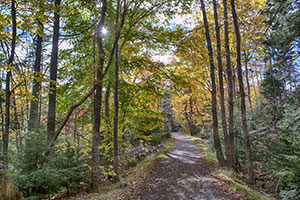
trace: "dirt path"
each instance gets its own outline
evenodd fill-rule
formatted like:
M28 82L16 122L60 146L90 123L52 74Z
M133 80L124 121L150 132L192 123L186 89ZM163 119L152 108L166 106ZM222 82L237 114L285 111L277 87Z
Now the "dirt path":
M205 160L203 155L200 149L193 141L182 135L174 132L172 136L176 138L177 142L173 150L166 154L164 158L154 164L147 175L141 179L141 181L130 188L129 194L121 199L134 200L214 200L237 199L241 199L240 195L233 193L228 193L230 190L226 184L210 176L210 172L214 170L217 166Z

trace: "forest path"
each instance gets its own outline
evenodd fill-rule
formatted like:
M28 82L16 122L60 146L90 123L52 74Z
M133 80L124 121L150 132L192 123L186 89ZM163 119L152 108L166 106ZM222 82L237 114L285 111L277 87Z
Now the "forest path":
M237 199L241 199L240 195L230 192L230 187L209 174L216 169L216 165L207 161L204 157L204 155L194 141L179 133L173 131L172 135L177 141L174 148L164 156L164 158L156 162L149 171L145 177L136 177L141 180L136 184L132 185L128 195L122 197L122 199L131 200L214 200Z

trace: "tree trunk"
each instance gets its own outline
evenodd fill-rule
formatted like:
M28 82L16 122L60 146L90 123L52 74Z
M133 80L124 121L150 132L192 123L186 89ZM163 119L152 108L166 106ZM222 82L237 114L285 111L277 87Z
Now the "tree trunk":
M233 79L233 98L236 99L237 95L236 97L237 93L236 95L236 74L234 66L233 65L232 71L233 77L232 81Z
M109 101L111 89L111 83L109 80L108 83L105 93L104 98L104 106L105 104L104 113L107 125L109 123L110 113L109 108L110 104L109 106L110 102Z
M223 74L223 67L221 53L221 43L219 25L218 18L217 5L216 0L213 0L214 14L215 23L215 27L217 43L217 52L218 68L219 74L218 72L219 80L220 104L221 110L221 114L223 133L224 137L225 151L227 161L231 156L230 151L230 144L228 138L227 125L226 116L226 112L224 96ZM228 163L226 164L230 167L228 164Z
M245 144L246 154L246 162L248 174L253 184L255 183L255 179L253 167L252 158L251 146L247 127L246 111L245 100L245 95L243 81L242 73L241 60L241 41L239 27L238 20L235 7L235 3L234 0L231 0L232 13L234 22L234 27L235 29L237 46L236 47L237 59L237 63L238 77L240 94L241 108L242 128L243 128Z
M1 127L2 137L4 134L5 130L4 119L5 121L4 117L4 113L3 110L2 101L0 105L1 119Z
M197 135L197 133L195 127L193 115L194 113L193 108L193 104L192 97L190 97L189 100L190 114L189 113L190 121L190 132L191 136L193 136Z
M1 96L0 98L0 105L1 121L1 131L2 135L1 133L2 137L3 137L5 131L5 127L4 122L5 121L4 116L3 101L4 103L3 99L4 100ZM1 74L0 75L2 75L0 78L1 78L0 85L0 90L2 90L2 80L4 80L5 74L4 76L4 72Z
M215 74L214 70L213 53L210 36L208 23L206 13L204 2L203 0L200 0L203 17L205 29L205 32L207 43L209 53L210 67L210 73L212 89L212 109L213 123L213 127L214 143L216 151L218 161L221 166L225 164L225 161L223 155L219 137L218 128L217 108L216 89Z
M13 99L14 109L14 120L15 126L14 124L15 132L15 141L17 152L20 153L20 146L19 139L20 129L20 125L18 117L17 108L16 100L15 95Z
M6 77L6 81L5 102L5 128L3 136L3 166L4 170L8 170L9 157L8 154L9 132L10 124L10 93L11 95L10 87L10 83L12 75L12 73L10 69L8 69ZM16 11L15 0L12 0L11 3L12 27L12 36L11 49L11 53L9 59L8 66L12 68L13 63L15 54L16 40L17 32Z
M251 117L253 117L253 111L251 97L249 78L248 69L248 58L246 54L247 53L244 53L245 59L245 73L246 77L247 89L247 93L249 105L250 113Z
M99 150L100 128L101 118L102 98L103 80L102 76L105 57L105 54L102 39L102 30L104 26L106 11L107 6L107 2L106 0L102 0L102 5L101 16L100 21L97 27L97 37L96 35L99 58L98 63L96 71L97 75L96 74L96 79L94 87L95 87L94 104L94 118L93 127L92 150L92 176L91 185L93 189L96 189L98 184L99 184L99 167L100 163L99 156Z
M33 130L37 130L40 128L39 119L39 104L40 94L39 96L41 86L40 75L41 69L42 49L42 45L43 39L42 35L38 35L37 38L35 57L34 72L34 76L32 92L32 96L35 98L31 100L31 103L30 114L28 128L31 132ZM38 22L40 31L43 32L43 25L40 21Z
M254 76L251 76L254 78L252 80L253 84L253 88L255 96L255 107L259 106L258 105L258 95L256 90L256 86Z
M228 119L228 144L230 148L228 161L229 167L235 170L237 169L235 156L236 158L234 147L234 143L233 116L233 105L234 107L233 98L233 81L232 83L233 78L231 66L230 50L229 45L229 40L228 23L227 2L227 0L223 0L224 16L224 35L225 41L226 61L226 72L227 78L228 106L228 110L229 114Z
M115 52L115 81L114 100L114 118L113 137L113 153L114 161L113 163L114 171L116 175L114 179L117 180L118 180L118 134L118 123L119 107L118 100L119 80L119 49L118 40L116 40L115 47L116 47ZM117 1L116 16L116 38L118 38L120 33L119 26L119 14L120 4L120 0Z
M115 174L116 172L116 177L118 177L118 120L119 110L118 99L119 81L119 63L118 49L118 45L117 45L115 53L115 82L114 101L114 119L113 138L113 149L114 163L113 161L114 169Z
M73 137L73 141L74 147L76 145L78 138L78 131L77 122L78 116L76 112L74 114L74 128Z
M60 10L60 6L61 0L55 0L55 6L57 10L54 14L54 21L53 34L52 49L50 67L50 81L49 85L50 85L49 93L48 114L47 129L48 137L48 141L49 143L53 142L55 136L55 132L56 106L56 86L57 76L58 56L58 46L59 38L60 18L60 13L59 15Z
M187 126L189 130L190 135L193 136L193 129L191 119L190 121L191 117L189 116L188 109L188 102L186 99L184 109L184 114L187 122Z
M260 88L260 84L261 86L259 79L259 74L260 73L256 72L256 76L255 74L257 84L258 94L258 106L259 108L262 104L262 96Z

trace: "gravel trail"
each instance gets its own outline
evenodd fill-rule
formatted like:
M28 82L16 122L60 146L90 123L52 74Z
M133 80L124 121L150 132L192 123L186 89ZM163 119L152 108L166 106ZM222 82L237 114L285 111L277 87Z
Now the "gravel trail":
M153 166L145 178L143 178L141 182L131 187L129 194L124 198L127 200L215 200L238 199L242 199L239 195L232 192L226 184L210 176L210 172L216 169L216 165L205 160L203 154L200 149L192 140L181 134L173 131L172 135L177 141L175 147Z

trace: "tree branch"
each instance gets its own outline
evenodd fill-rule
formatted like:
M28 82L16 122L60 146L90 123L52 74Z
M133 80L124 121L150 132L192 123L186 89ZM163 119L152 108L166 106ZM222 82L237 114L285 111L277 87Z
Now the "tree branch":
M63 121L63 122L57 131L55 135L54 140L55 141L64 127L68 121L73 111L88 99L94 92L94 88L78 102L70 107L69 111L68 111L64 120Z
M87 95L86 95L79 101L75 104L71 106L67 113L65 118L64 118L63 122L59 128L56 132L54 137L52 141L51 142L48 147L49 147L46 151L45 155L48 156L50 152L50 149L54 146L55 142L57 139L59 135L67 123L73 111L82 104L93 94L95 89L93 87L92 91L91 89Z

